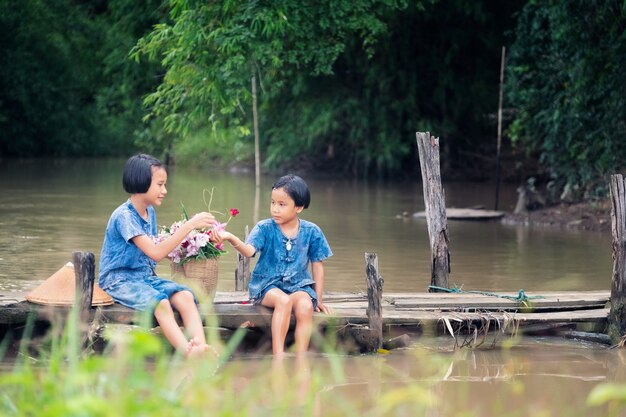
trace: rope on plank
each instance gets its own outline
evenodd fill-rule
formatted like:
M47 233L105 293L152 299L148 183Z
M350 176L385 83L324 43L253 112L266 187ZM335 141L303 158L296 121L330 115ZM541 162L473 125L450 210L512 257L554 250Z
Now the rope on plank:
M488 296L492 296L511 300L522 304L528 307L531 299L546 298L540 295L534 296L528 296L523 289L520 289L517 296L504 295L491 292L479 291L465 291L458 287L451 288L447 288L431 285L429 285L429 289L432 289L450 293L465 293L478 294Z

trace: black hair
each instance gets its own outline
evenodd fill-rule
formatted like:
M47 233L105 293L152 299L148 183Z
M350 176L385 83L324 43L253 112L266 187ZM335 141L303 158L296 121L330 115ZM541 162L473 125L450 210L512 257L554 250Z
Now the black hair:
M273 190L282 188L294 201L296 207L301 207L308 208L310 203L310 193L306 183L300 176L289 174L279 178L273 185L271 190Z
M126 162L123 174L123 187L126 192L132 194L143 193L147 192L151 184L152 178L152 167L162 168L163 164L156 158L150 155L144 154L138 154L129 158Z

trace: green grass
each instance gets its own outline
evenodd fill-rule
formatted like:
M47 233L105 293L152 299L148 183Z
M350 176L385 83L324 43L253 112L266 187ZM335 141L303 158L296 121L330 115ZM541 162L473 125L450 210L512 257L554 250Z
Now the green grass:
M224 129L215 130L205 129L190 135L183 140L175 141L174 148L174 159L176 164L199 167L209 167L221 169L228 168L232 166L253 166L254 160L254 149L253 140L250 136L242 137L232 130Z

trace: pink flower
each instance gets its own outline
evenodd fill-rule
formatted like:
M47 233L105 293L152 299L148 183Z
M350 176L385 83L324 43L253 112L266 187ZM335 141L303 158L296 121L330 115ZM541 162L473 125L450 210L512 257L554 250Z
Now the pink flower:
M225 252L223 243L215 243L211 239L215 233L223 232L231 220L241 212L236 208L229 209L227 213L211 212L211 201L208 202L208 211L212 213L216 213L222 216L230 215L227 221L224 223L217 222L212 229L194 230L187 235L178 246L168 254L168 258L173 262L178 264L186 262L190 259L205 259L217 257ZM169 227L163 226L157 237L154 240L157 245L175 233L189 218L189 217L183 205L183 220L172 223ZM212 200L212 189L210 195ZM205 198L205 204L207 203Z

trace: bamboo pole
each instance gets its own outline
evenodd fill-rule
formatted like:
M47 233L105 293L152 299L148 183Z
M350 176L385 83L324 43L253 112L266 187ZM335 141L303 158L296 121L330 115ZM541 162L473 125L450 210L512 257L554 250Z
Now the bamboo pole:
M444 194L441 182L439 149L439 138L432 137L429 132L416 132L421 169L424 199L431 250L431 285L437 287L448 288L448 279L450 271L449 237ZM431 288L428 292L438 292Z
M619 343L626 333L626 183L622 174L611 176L610 190L612 205L611 217L612 223L612 232L613 266L612 283L610 303L611 307L609 317L609 325L608 334L613 344Z
M255 183L257 188L260 187L260 144L259 123L258 119L257 98L257 94L256 77L253 72L251 81L252 87L253 114L254 134L255 163Z
M494 210L498 210L499 198L500 176L500 163L502 128L502 118L503 96L503 92L504 70L506 49L503 45L502 50L500 72L499 95L498 115L497 138L496 170L496 182L495 203Z

